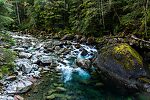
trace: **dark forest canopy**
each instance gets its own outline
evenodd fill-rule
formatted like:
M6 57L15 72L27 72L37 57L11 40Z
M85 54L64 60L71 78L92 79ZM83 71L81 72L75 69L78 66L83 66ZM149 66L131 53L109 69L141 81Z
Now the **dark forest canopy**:
M61 32L62 33L79 33L88 36L94 35L95 36L100 36L112 34L115 35L119 34L126 35L131 34L135 34L140 37L145 38L149 38L150 34L150 4L149 0L143 0L145 1L139 0L0 0L0 22L1 20L0 26L4 26L8 23L14 19L14 23L8 28L12 29L16 29L23 30L27 29L29 30L33 29L42 31L46 31L48 33L54 32L55 33ZM10 4L14 6L10 9ZM8 15L12 15L9 18Z

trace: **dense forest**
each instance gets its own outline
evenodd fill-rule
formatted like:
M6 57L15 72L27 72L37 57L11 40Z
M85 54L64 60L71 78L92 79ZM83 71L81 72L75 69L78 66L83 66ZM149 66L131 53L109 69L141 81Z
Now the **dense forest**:
M150 0L0 0L0 100L137 100L149 100L150 98L150 42Z
M9 29L14 30L35 30L44 31L48 34L55 33L65 34L69 33L82 34L88 36L92 36L115 35L125 35L134 34L142 38L148 38L149 36L149 32L150 24L149 26L150 18L149 20L150 13L149 0L140 1L138 0L75 0L77 1L71 0L1 0L1 14L0 12L1 18L1 25L0 23L2 30L6 25ZM14 21L11 25L9 24L13 21Z

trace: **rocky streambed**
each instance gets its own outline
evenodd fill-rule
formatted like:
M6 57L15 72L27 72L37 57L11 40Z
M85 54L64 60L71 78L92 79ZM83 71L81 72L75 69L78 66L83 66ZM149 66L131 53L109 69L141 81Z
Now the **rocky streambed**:
M118 94L117 91L110 87L107 87L106 83L102 79L107 79L107 82L114 82L111 80L121 80L112 75L116 74L108 74L114 71L114 68L110 67L111 65L113 66L118 65L116 66L120 68L115 69L115 73L123 78L130 78L134 75L129 76L134 72L130 71L129 73L125 74L125 72L114 60L112 64L112 62L107 58L111 58L111 53L105 49L106 53L101 53L102 55L98 55L97 49L93 46L89 45L81 44L71 41L62 41L50 39L39 39L35 38L30 35L20 35L16 33L11 34L16 41L16 45L12 47L12 51L13 50L17 52L18 57L15 61L15 66L13 75L5 76L0 82L2 85L2 89L0 92L0 100L58 100L103 100L107 99L124 100L128 99L129 100L135 99L132 94ZM139 69L143 73L138 75L146 75L140 65ZM109 71L110 70L111 72L106 72L103 66ZM128 83L124 83L125 81L120 82L128 85ZM110 79L111 75L115 79ZM147 85L147 90L149 89L149 85ZM117 57L121 57L118 54ZM122 76L124 73L125 77ZM102 61L103 63L98 63ZM134 83L130 85L135 85ZM122 72L121 75L119 72ZM101 57L105 56L105 58ZM109 49L112 51L114 50ZM137 70L138 72L138 67Z

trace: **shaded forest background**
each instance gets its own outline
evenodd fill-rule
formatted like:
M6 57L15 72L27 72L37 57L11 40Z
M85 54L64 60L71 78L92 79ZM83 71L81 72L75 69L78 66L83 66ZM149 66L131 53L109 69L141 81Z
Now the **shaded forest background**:
M48 34L53 33L62 34L81 34L87 36L93 36L97 37L107 35L118 35L125 36L130 34L134 34L138 37L146 39L149 39L150 33L150 4L149 0L0 0L0 26L1 30L7 27L10 30L24 31L27 30L34 32L34 30L44 31Z

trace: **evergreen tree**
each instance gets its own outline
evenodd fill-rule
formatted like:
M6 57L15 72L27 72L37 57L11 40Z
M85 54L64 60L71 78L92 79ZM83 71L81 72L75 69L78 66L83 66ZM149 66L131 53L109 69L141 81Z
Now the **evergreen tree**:
M13 23L13 19L9 17L9 15L12 11L11 6L6 0L0 0L0 30L4 29L5 27L6 26L10 24L12 21Z

